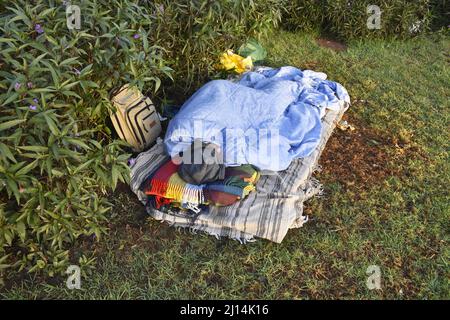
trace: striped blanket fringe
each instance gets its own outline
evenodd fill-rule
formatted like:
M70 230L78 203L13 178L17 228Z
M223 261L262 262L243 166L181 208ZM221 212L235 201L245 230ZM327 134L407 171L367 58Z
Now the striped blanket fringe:
M204 188L203 184L198 186L190 184L181 185L176 183L172 183L164 181L152 180L151 189L147 192L154 194L165 194L166 198L172 199L176 202L197 206L205 203Z

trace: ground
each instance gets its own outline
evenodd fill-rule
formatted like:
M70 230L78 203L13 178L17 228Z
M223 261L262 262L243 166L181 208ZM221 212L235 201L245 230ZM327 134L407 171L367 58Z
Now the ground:
M305 209L311 219L302 229L291 229L281 245L262 240L244 245L232 240L222 239L175 229L145 217L142 206L123 187L113 196L114 208L110 224L110 234L99 242L84 238L72 251L74 262L82 254L88 256L95 252L97 259L83 266L82 290L67 290L64 277L43 280L37 276L26 277L21 281L12 281L0 291L0 298L79 298L224 299L247 298L251 299L378 298L408 299L419 298L450 298L449 281L449 167L448 154L449 128L448 113L450 90L449 39L437 34L405 41L397 40L367 40L348 43L344 46L328 42L317 35L306 35L278 31L261 40L269 53L267 64L273 66L291 65L326 72L331 79L345 85L352 98L352 105L344 118L357 129L353 131L335 131L321 159L322 171L315 175L325 185L325 195L308 202ZM372 265L379 265L381 273L381 290L368 290L366 269Z

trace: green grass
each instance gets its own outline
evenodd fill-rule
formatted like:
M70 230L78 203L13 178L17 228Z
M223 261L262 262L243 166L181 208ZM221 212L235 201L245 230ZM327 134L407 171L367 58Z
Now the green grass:
M449 230L450 212L448 144L449 138L448 103L450 94L449 39L436 35L405 41L369 41L348 43L348 51L339 53L317 46L314 35L303 35L279 31L262 41L269 53L267 64L274 66L291 65L326 72L330 79L341 82L349 91L353 101L365 99L365 103L355 103L348 112L349 118L382 135L399 141L404 149L415 151L399 157L395 145L382 145L388 160L378 165L396 169L398 173L348 185L339 182L332 170L326 170L317 177L325 184L326 196L306 203L311 219L303 228L290 230L281 245L262 240L244 245L232 240L218 240L210 236L177 230L155 221L137 217L143 210L132 197L124 193L116 195L110 235L98 243L85 240L73 250L74 262L80 254L96 253L97 261L83 268L82 290L66 290L64 277L43 280L37 277L10 280L0 293L2 299L27 298L173 299L177 298L208 299L233 299L238 298L263 299L361 298L365 299L382 298L404 299L421 298L450 298L449 281ZM366 286L366 268L371 265L380 265L382 276L382 290L369 290ZM359 152L363 156L366 151L363 147Z

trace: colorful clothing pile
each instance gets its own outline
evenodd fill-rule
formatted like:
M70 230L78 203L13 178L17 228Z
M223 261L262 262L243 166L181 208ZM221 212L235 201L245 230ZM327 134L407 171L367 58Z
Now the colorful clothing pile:
M196 185L185 182L178 173L179 165L175 164L172 160L168 160L152 172L147 181L143 186L145 194L153 198L152 202L156 209L168 205L179 208L189 209L195 212L200 211L199 207L205 205L228 206L244 198L251 192L255 190L255 185L258 180L260 175L257 169L251 165L244 165L236 167L229 167L225 169L225 179L219 180L200 185Z

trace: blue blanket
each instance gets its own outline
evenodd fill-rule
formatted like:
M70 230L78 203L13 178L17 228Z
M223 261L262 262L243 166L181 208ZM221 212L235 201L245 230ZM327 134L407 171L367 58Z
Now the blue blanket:
M266 68L256 72L246 72L238 82L223 80L215 80L206 84L187 100L169 124L164 143L169 154L173 156L188 148L195 138L218 144L222 148L223 160L226 165L252 164L263 170L279 171L286 169L294 158L306 157L315 149L320 139L321 127L321 118L325 113L325 109L339 110L341 103L350 101L349 95L344 87L337 83L326 80L326 74L308 70L302 71L293 67L284 67L277 69Z

